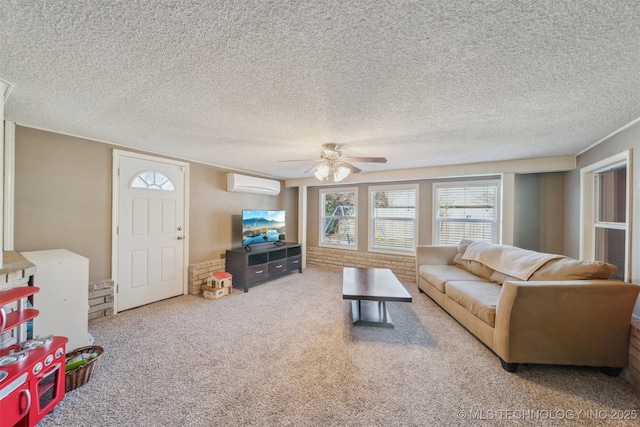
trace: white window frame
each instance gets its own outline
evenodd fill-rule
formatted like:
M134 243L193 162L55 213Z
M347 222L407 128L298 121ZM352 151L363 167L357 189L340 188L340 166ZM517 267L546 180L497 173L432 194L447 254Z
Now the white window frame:
M374 186L368 187L368 247L369 252L385 253L397 255L415 255L415 246L417 245L418 233L418 210L419 204L418 200L419 192L419 186L416 184L406 184L402 185L394 185ZM374 214L372 193L376 192L385 191L393 191L395 190L411 190L415 191L415 216L413 219L413 229L414 247L408 248L376 247L374 238L375 230L373 229L375 221ZM404 220L411 221L406 218L386 217L390 220Z
M631 246L630 229L632 197L632 149L622 152L580 169L581 178L580 203L580 239L579 258L583 260L595 260L595 251L596 227L606 226L606 228L625 229L625 266L624 281L629 281L631 273ZM626 165L626 221L624 225L617 223L597 223L596 204L597 191L594 180L594 175L622 165Z
M440 245L439 224L444 221L438 220L437 189L447 187L480 187L495 186L496 190L494 212L495 210L495 217L491 223L493 223L492 240L495 243L500 243L502 217L502 198L504 197L502 193L502 183L500 179L490 179L482 180L477 180L451 181L433 183L432 188L432 213L433 217L432 226L432 245ZM477 220L468 222L490 222L488 221L480 221Z
M338 249L353 250L358 250L358 219L359 215L358 196L358 187L342 187L340 188L331 188L321 189L319 192L319 228L318 245L321 247L329 247ZM325 219L323 198L324 194L337 193L347 193L349 192L354 192L356 201L355 210L354 231L353 235L355 240L353 244L348 244L324 242L324 229Z

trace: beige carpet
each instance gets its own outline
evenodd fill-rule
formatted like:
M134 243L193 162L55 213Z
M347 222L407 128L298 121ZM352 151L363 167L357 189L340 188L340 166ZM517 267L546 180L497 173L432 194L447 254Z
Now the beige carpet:
M106 349L89 384L68 393L63 402L41 422L42 426L356 426L508 425L635 425L639 421L613 419L617 416L640 416L640 395L623 377L611 378L592 368L522 365L516 374L504 372L497 357L411 283L405 285L413 297L413 303L388 303L396 329L351 326L349 301L341 300L341 273L309 268L302 274L294 274L215 301L193 296L182 296L121 313L116 318L89 327L97 342Z

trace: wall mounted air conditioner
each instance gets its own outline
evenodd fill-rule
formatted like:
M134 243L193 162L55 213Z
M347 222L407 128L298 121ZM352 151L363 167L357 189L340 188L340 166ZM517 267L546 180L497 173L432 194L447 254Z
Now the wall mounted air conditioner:
M280 193L280 182L275 180L259 178L231 173L227 173L227 192L235 192L256 194L276 196Z

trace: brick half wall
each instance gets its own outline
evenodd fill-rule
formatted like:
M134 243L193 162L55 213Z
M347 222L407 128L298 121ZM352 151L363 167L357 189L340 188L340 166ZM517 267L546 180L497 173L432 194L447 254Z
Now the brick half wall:
M188 265L188 293L194 295L199 295L207 277L210 277L213 273L225 270L225 260L222 259Z
M640 392L640 321L634 318L631 323L628 366L627 369L628 378L632 385Z
M306 247L306 265L338 271L345 267L372 268L390 268L401 282L406 282L415 283L416 277L415 260L415 256L407 256L373 253L368 253L321 247Z
M108 279L89 283L89 291L88 295L89 301L89 306L88 323L91 324L103 320L112 318L114 314L114 280Z

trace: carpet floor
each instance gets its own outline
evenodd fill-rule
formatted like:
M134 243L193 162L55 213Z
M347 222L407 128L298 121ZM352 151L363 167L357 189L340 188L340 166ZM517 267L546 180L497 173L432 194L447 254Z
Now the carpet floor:
M595 368L559 366L521 365L517 373L506 373L493 353L411 283L404 284L413 297L413 303L387 303L396 329L351 326L350 301L341 299L342 273L307 267L302 274L292 274L250 289L247 294L234 289L233 294L215 301L189 295L173 298L117 314L113 319L89 326L96 343L106 348L89 383L68 393L54 411L43 419L41 426L394 426L477 425L637 425L640 414L640 394L622 376L611 379Z

